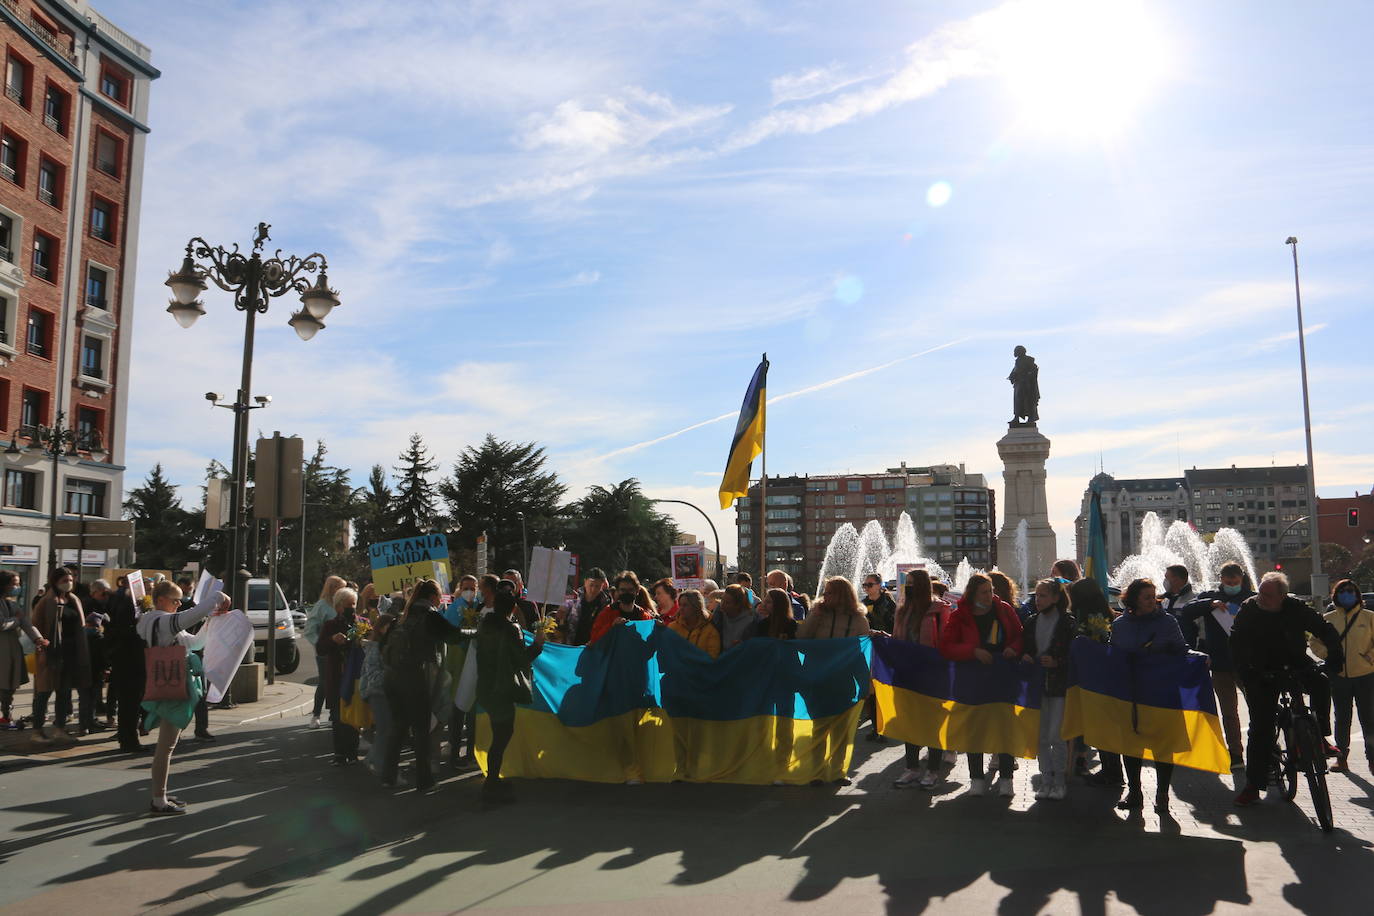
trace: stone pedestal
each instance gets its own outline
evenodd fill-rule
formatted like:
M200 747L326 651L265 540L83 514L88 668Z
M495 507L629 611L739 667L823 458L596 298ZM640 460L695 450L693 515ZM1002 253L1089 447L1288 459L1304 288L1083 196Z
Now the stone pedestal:
M263 682L264 670L264 664L254 662L240 665L231 683L231 694L234 702L240 704L258 702L261 697L261 686Z
M998 567L1014 579L1020 575L1016 559L1016 532L1022 518L1027 522L1028 579L1031 584L1046 576L1057 557L1057 540L1048 518L1045 469L1051 442L1032 426L1010 427L1005 436L997 442L997 448L1004 465L1003 524L998 535Z

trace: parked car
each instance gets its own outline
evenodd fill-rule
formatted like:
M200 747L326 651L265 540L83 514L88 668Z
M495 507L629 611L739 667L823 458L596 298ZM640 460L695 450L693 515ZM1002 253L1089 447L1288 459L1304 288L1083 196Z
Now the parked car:
M288 604L278 582L276 590L276 652L275 665L277 674L291 674L300 665L301 653L296 641L304 626L306 615ZM264 578L253 578L248 583L246 615L254 627L255 656L259 656L265 663L268 638L269 616L269 580Z

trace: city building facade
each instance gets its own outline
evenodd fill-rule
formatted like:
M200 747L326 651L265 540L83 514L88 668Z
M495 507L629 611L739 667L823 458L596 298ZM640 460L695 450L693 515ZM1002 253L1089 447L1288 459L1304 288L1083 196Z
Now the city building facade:
M1182 477L1119 479L1104 473L1096 475L1085 492L1075 527L1080 562L1087 543L1087 522L1094 487L1102 493L1102 513L1109 568L1114 568L1123 558L1139 550L1140 527L1145 515L1153 510L1166 526L1176 520L1187 522L1205 536L1230 527L1240 532L1250 547L1258 570L1271 569L1281 556L1294 556L1311 541L1310 517L1315 506L1307 487L1306 465L1248 468L1188 469Z
M3 497L0 509L0 565L20 572L23 594L31 594L55 560L74 561L74 556L53 557L49 550L50 517L121 518L135 266L150 87L159 74L151 64L151 52L80 0L0 0L0 28L5 48L5 96L0 101L0 432L5 440ZM69 429L76 438L56 457L43 449L40 429ZM87 566L117 560L87 551Z
M983 475L967 472L963 465L910 466L904 465L881 472L834 475L769 476L767 490L767 567L787 571L801 590L814 592L828 547L836 531L848 523L859 529L876 520L890 543L894 541L899 518L905 512L912 518L925 555L951 570L965 555L975 567L988 568L995 563L995 496ZM736 502L739 568L756 574L760 567L757 550L760 520L756 513L760 484L752 482L748 496Z
M1317 498L1318 526L1321 542L1338 544L1349 550L1357 563L1366 550L1374 543L1374 493L1358 494L1346 497Z

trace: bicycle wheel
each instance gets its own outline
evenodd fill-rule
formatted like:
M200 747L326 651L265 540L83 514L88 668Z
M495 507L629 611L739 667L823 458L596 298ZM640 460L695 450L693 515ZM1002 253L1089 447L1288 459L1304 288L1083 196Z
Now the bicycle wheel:
M1323 832L1331 832L1333 828L1333 818L1329 793L1326 782L1326 767L1323 746L1319 732L1314 721L1309 717L1304 716L1295 723L1301 750L1302 761L1319 826Z
M1298 783L1297 776L1298 765L1297 754L1298 749L1296 744L1291 722L1285 721L1276 728L1274 770L1275 778L1285 800L1291 801L1296 797Z

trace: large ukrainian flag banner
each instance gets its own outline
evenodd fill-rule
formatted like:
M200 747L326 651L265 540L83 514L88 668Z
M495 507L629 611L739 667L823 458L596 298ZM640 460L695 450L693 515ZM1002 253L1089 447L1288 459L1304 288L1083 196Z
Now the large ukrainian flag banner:
M1160 761L1221 774L1229 773L1230 761L1217 713L1210 673L1204 656L1127 653L1080 636L1072 643L1070 677L1062 735L1067 738L1082 735L1088 745L1119 754Z
M977 662L949 662L935 649L910 642L874 636L872 673L879 733L916 745L970 753L1007 753L1026 758L1036 757L1038 745L1041 669L997 657L990 666Z
M502 776L618 782L629 780L804 784L816 779L831 781L843 777L849 766L862 701L869 687L870 638L805 641L750 639L714 659L665 627L645 621L619 625L592 647L546 646L534 663L534 703L517 709L515 733L503 762ZM479 709L477 758L484 771L490 738L489 719Z

